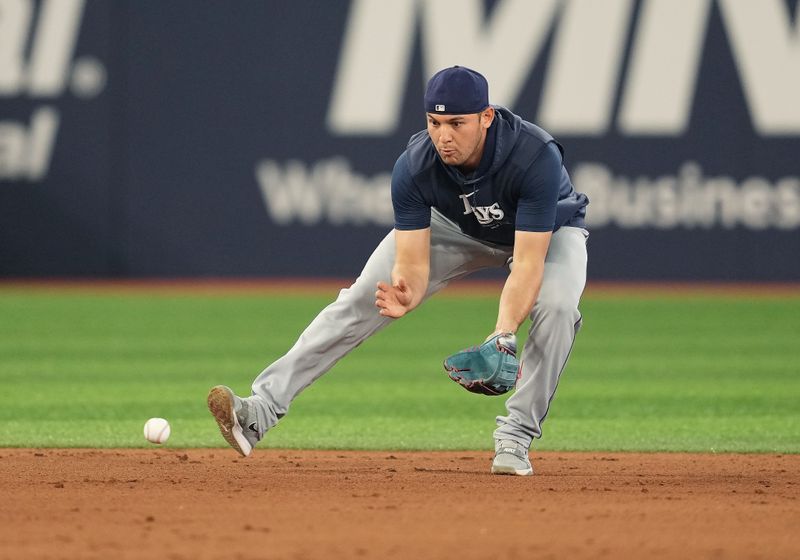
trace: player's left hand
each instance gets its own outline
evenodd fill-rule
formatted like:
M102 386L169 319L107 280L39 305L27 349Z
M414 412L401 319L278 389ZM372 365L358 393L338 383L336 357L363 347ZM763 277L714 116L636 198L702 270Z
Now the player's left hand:
M479 346L460 351L446 358L444 362L444 367L450 378L471 392L489 395L498 395L506 393L515 387L517 380L520 375L520 364L516 357L517 347L515 334L509 332L495 334Z
M401 317L409 311L412 300L412 294L409 286L403 278L398 278L394 285L390 285L384 282L377 282L376 300L375 304L379 309L379 313L384 316L395 318Z

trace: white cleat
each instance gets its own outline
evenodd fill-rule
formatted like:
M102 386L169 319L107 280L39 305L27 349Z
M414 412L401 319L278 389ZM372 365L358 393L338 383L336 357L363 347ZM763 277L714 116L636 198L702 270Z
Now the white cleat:
M258 435L255 429L255 424L251 423L245 432L240 421L247 425L247 410L242 399L236 397L232 390L225 386L220 385L212 388L209 392L207 400L208 407L219 427L221 434L228 444L244 457L250 456L254 446L258 441Z
M496 451L491 470L492 474L497 474L527 476L533 475L533 470L528 455L528 449L516 442L511 440L503 440L496 443Z

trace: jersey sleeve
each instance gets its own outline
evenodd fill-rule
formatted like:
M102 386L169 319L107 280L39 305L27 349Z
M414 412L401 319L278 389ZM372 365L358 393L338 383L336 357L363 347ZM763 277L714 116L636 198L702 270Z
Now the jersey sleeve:
M391 183L391 196L395 219L395 228L399 230L411 230L424 229L430 226L431 210L431 205L425 201L417 186L414 182L408 169L407 155L405 151L398 159L393 169Z
M550 142L541 149L539 154L526 173L521 187L516 216L515 229L519 231L542 232L553 231L555 224L557 203L560 185L563 174L562 156L555 142Z

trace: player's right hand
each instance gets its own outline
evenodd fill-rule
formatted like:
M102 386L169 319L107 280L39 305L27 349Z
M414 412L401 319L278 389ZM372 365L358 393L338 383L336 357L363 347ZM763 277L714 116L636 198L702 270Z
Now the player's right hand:
M375 304L379 309L380 315L395 318L403 317L410 309L410 305L412 301L412 294L410 288L403 277L399 277L393 285L388 284L380 281L377 283L376 300Z

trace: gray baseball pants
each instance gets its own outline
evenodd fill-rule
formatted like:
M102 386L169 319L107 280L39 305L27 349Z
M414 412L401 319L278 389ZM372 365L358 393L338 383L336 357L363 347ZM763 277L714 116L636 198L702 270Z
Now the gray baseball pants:
M506 403L508 415L497 417L496 440L511 439L529 448L533 439L541 436L541 424L546 416L581 322L578 304L585 284L587 259L586 244L587 231L579 228L563 227L553 234L546 258L543 281L537 301L532 311L530 334L521 354L522 374L515 391ZM319 313L288 352L264 370L253 382L250 400L255 406L260 436L286 414L293 399L364 340L396 319L380 316L374 302L377 281L390 282L395 254L394 232L390 232L377 247L353 285L340 291L338 298ZM431 224L431 246L429 283L425 299L442 289L451 281L482 269L504 267L512 256L513 248L486 244L463 234L455 224L433 210Z

